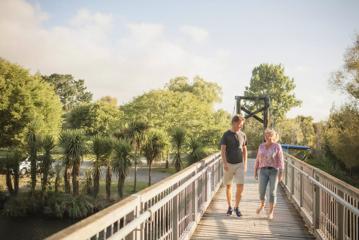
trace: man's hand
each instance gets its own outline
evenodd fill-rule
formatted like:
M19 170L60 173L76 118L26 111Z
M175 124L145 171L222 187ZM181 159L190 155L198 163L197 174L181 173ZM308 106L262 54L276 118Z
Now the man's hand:
M227 171L228 171L228 165L225 161L224 166L224 170Z

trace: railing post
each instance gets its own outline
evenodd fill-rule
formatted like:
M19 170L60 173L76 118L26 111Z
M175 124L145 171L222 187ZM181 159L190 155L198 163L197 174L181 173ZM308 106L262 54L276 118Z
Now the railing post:
M285 186L288 187L288 159L285 155L286 160L285 163Z
M313 208L313 225L314 229L319 229L320 221L320 188L316 185L314 185L314 189ZM315 172L313 169L313 177L318 181L319 181L319 177Z
M144 224L142 223L134 232L134 238L132 239L138 240L142 240L144 237ZM143 205L142 200L140 195L136 194L135 194L138 200L138 202L135 213L135 218L137 218L142 213L143 209Z
M303 179L303 175L304 174L300 173L300 207L303 207L304 190ZM303 166L302 166L300 168L303 172Z
M198 196L197 192L198 184L198 179L197 179L193 182L192 187L192 209L193 217L193 221L197 221L196 220L198 209ZM197 173L197 169L195 170L193 175L196 175Z
M172 227L173 240L178 240L179 235L178 232L178 201L179 199L177 194L173 199L173 206L172 210L173 222ZM178 187L178 183L177 182L174 186L174 190L175 189Z
M337 239L340 240L344 239L344 209L343 205L337 202L337 220L336 218L337 223L336 223L338 228L338 232ZM337 193L340 197L344 199L344 194L342 190L338 189L337 192Z
M295 181L294 174L294 169L295 171L294 166L294 162L292 159L291 163L293 164L291 167L291 188L290 190L293 197L294 193L294 181L295 183L294 179Z

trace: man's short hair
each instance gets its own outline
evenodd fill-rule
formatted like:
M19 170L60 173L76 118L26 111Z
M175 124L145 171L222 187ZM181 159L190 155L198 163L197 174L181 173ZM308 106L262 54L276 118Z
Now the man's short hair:
M245 120L244 116L240 114L237 114L233 116L232 119L231 123L238 122L244 122Z

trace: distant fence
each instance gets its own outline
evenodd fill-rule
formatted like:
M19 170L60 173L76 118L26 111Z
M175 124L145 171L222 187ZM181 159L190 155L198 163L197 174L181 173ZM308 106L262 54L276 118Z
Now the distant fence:
M327 173L304 162L288 154L285 154L285 175L283 185L287 193L293 201L293 202L304 218L307 224L312 230L316 237L322 239L342 239L346 240L351 239L355 240L359 239L359 189L356 188L336 178Z
M216 153L157 183L73 225L47 238L48 240L71 239L81 240L84 239L96 240L105 239L127 239L141 240L164 239L174 240L181 239L189 239L196 227L199 221L222 182L223 170L220 154Z

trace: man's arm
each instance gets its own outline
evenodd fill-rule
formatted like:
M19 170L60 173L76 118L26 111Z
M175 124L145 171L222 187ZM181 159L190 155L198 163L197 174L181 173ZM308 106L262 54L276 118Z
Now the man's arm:
M226 145L223 145L222 143L221 148L221 157L223 161L224 169L226 172L228 169L228 163L226 157Z

